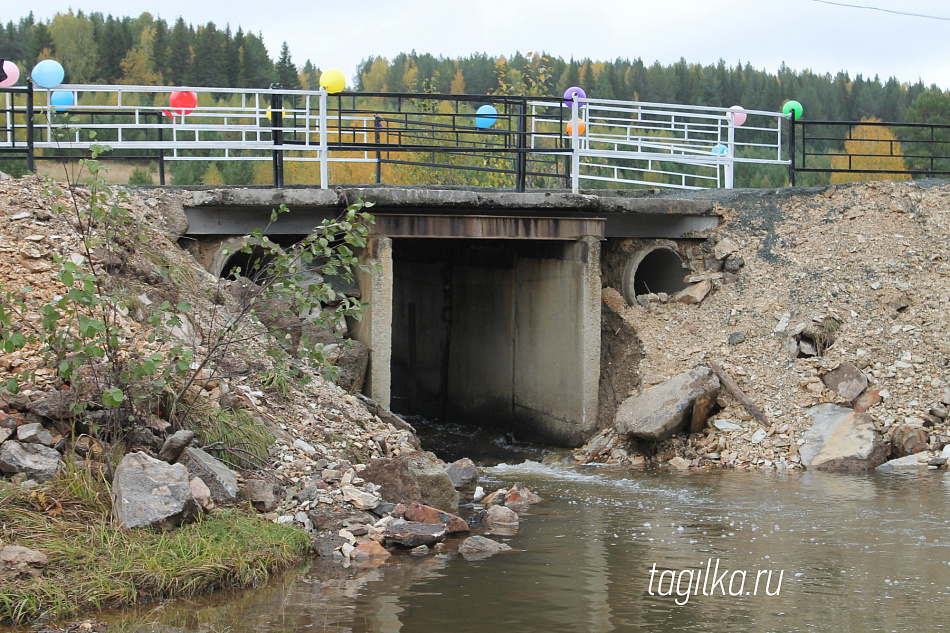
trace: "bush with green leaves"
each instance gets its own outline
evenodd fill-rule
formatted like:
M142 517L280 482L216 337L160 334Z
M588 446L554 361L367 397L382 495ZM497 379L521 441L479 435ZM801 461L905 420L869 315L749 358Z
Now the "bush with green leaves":
M343 318L359 319L364 306L358 299L338 295L325 278L334 274L351 279L356 269L368 270L357 259L356 250L364 246L372 219L361 200L347 208L338 219L324 221L305 240L283 250L267 237L266 228L251 235L245 250L250 255L253 242L268 265L257 272L237 307L228 313L215 302L210 314L197 315L192 324L200 324L201 344L171 334L196 309L187 301L149 306L150 332L144 341L128 328L129 314L142 290L124 270L124 261L147 243L147 233L132 215L128 192L105 185L98 156L107 148L94 147L90 158L80 162L87 175L82 198L75 183L67 183L74 195L68 196L48 180L46 187L56 213L68 214L80 237L79 257L54 255L55 271L63 290L50 301L39 301L29 289L3 289L0 299L0 343L7 354L28 346L39 349L43 366L54 369L58 388L69 386L75 396L71 412L92 434L108 441L122 441L136 424L157 413L177 426L189 426L188 415L208 414L208 401L201 388L221 376L229 358L263 348L274 360L274 368L264 379L285 384L283 372L300 382L314 369L333 379L334 373L315 337L287 336L287 316L303 331L304 326L332 331ZM4 387L13 393L37 376L28 370L12 378ZM272 213L271 222L289 210L283 205ZM42 318L25 318L35 313Z

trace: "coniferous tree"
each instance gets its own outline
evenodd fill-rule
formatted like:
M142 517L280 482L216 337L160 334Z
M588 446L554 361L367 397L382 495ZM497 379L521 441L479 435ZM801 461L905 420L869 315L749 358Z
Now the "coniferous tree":
M150 56L150 60L153 71L160 75L163 83L167 81L166 72L167 74L166 60L168 55L170 35L167 24L164 19L157 19L154 23Z
M52 36L46 23L41 22L34 25L32 29L27 57L24 65L30 69L44 55L52 56L55 54Z
M293 63L291 57L288 44L284 41L281 48L280 56L275 65L275 69L278 83L285 89L301 89L301 84L297 69Z
M191 48L193 35L190 27L186 25L183 18L179 17L171 32L166 64L167 72L166 80L170 85L183 86L188 81L192 55Z

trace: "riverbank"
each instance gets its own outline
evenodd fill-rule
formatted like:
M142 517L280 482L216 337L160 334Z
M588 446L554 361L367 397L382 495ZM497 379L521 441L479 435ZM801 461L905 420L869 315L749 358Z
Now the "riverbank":
M699 433L682 432L654 445L635 442L611 426L575 454L575 461L626 464L655 463L680 469L725 468L802 469L799 451L812 424L813 406L831 402L868 414L893 457L927 449L938 450L950 440L946 409L950 399L947 357L950 352L950 267L944 247L950 239L950 186L940 182L915 183L882 181L804 190L716 192L724 222L713 238L715 249L743 260L741 270L693 270L692 281L709 280L713 290L698 304L667 302L650 295L629 306L614 288L604 288L604 309L622 319L643 349L639 370L642 391L663 383L671 377L716 361L765 414L771 426L759 423L741 402L724 387ZM833 370L853 366L855 380L867 380L859 395L838 393Z

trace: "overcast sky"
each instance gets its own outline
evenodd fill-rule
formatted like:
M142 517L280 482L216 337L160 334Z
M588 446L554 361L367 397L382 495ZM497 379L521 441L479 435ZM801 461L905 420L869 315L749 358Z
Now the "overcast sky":
M160 2L137 0L32 0L24 4L2 0L4 23L30 9L43 21L69 9L123 16L149 11L172 22L180 15L194 25L212 22L259 33L275 59L284 40L288 42L294 62L300 67L308 59L323 70L334 68L344 71L349 83L360 60L372 56L392 57L413 50L454 58L481 51L493 55L543 50L557 57L600 60L641 57L648 65L657 60L666 65L679 59L706 64L723 59L730 65L749 62L757 68L775 72L783 61L793 69L835 74L838 70L912 83L918 80L950 88L950 3L946 0L839 0L844 3L943 18L937 19L840 6L816 0L511 0L507 2L442 0L325 0L266 2L243 0L166 0Z

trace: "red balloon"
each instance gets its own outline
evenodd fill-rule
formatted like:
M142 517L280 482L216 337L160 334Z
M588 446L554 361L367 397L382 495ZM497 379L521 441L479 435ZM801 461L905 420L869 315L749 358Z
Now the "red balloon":
M197 96L194 92L188 91L175 91L170 94L169 102L170 106L175 109L171 113L166 110L162 110L165 114L171 117L175 114L183 116L191 113L197 104Z

